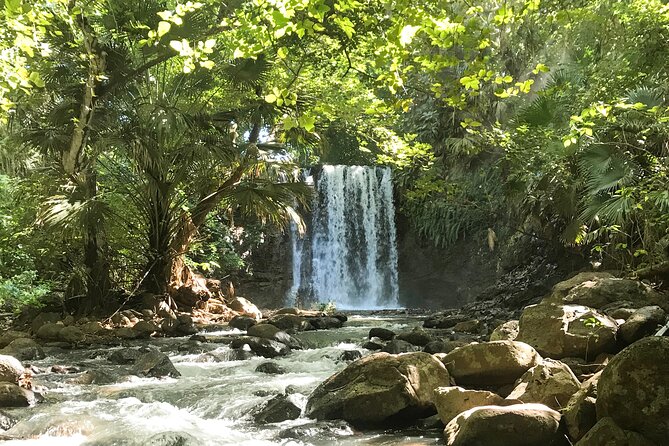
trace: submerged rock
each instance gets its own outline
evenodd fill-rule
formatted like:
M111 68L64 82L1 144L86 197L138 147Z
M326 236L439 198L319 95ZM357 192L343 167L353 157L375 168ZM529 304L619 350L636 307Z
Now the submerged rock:
M342 361L350 362L353 361L360 359L362 356L361 352L357 350L347 350L343 352L342 353L338 359Z
M498 406L485 406L473 408L462 413L448 423L444 432L447 446L565 446L569 444L565 436L560 429L560 413L540 404L521 404L504 407Z
M268 374L283 374L287 372L284 368L273 362L266 362L257 366L255 370L256 372Z
M513 383L532 367L538 365L541 361L541 357L534 348L525 343L514 341L494 341L480 344L473 343L456 349L441 358L451 375L459 385L470 385L483 387L509 384Z
M189 434L182 432L164 432L152 436L143 443L147 446L197 446L201 443L197 439Z
M318 419L343 419L353 424L368 425L381 424L391 421L406 422L435 413L434 398L434 389L450 385L450 377L444 365L431 355L421 352L393 355L385 353L375 353L352 363L344 370L332 376L318 386L309 397L306 409L306 416Z
M313 422L297 426L281 431L278 436L283 439L297 439L303 441L311 439L319 441L336 441L338 438L351 436L355 434L353 428L346 422L342 420L336 420L332 421L327 421Z
M277 341L256 337L243 337L235 339L231 344L232 349L241 348L245 345L248 345L251 350L258 355L268 358L272 358L289 354L292 350L287 345Z
M669 436L669 337L647 337L626 348L613 358L604 370L597 386L597 398L596 405L598 418L611 417L620 428L636 431L657 444L665 444Z
M132 369L133 372L141 376L160 377L167 377L167 376L175 378L181 376L167 355L157 350L149 349L149 351L143 352L136 360Z
M299 417L301 413L301 409L295 401L294 402L295 397L291 395L277 395L254 412L253 417L255 422L261 424L272 423L276 423L288 420L293 420Z

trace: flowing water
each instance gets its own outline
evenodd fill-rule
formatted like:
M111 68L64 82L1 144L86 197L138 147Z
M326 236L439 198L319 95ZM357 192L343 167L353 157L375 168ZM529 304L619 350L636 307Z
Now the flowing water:
M398 308L398 286L396 233L391 171L388 167L325 165L319 173L316 183L316 196L312 211L312 222L307 241L299 241L295 231L292 232L293 262L293 285L289 293L289 298L302 294L309 300L325 303L332 302L340 309Z
M105 385L74 384L71 379L77 375L48 373L36 375L35 381L49 388L45 401L32 408L14 409L8 412L22 420L6 433L20 439L5 441L6 445L73 446L116 446L313 445L421 445L441 444L439 433L375 432L359 432L344 423L318 422L301 417L295 420L261 426L255 423L250 414L254 408L288 389L292 392L291 399L303 408L310 392L330 375L347 365L338 358L345 350L358 350L364 354L370 353L360 347L371 327L382 326L395 330L405 329L420 324L416 318L368 315L351 317L342 329L306 332L296 335L313 348L294 351L285 357L272 360L287 370L283 375L271 375L255 372L256 367L268 359L258 357L217 362L202 362L202 354L193 350L194 343L185 339L158 339L149 341L168 354L182 376L178 378L133 378L124 382ZM51 349L48 358L32 363L48 371L53 364L74 365L83 370L111 370L106 359L111 349L101 349L68 351ZM243 333L236 330L205 333L211 341L223 341L231 336ZM201 344L216 349L208 353L221 357L232 351L223 343Z

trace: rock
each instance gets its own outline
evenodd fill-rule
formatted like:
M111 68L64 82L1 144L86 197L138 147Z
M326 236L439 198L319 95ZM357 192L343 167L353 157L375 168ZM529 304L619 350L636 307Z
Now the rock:
M84 334L96 335L101 333L105 331L105 328L103 328L100 322L94 321L92 322L88 322L84 324L81 325L80 328Z
M440 387L435 390L435 404L440 418L444 425L448 423L459 414L465 411L476 407L485 406L504 406L523 403L521 401L505 399L498 395L488 391L468 390L455 386L449 387Z
M282 315L277 315L268 320L268 324L270 324L282 330L286 330L303 331L307 330L312 329L311 324L304 318L296 315L290 314L280 314Z
M279 438L286 439L296 439L302 441L313 439L318 443L326 441L335 443L339 438L351 436L355 434L351 426L343 420L335 420L333 421L326 421L307 423L292 427L282 431L278 435Z
M58 335L60 340L71 343L75 344L80 343L85 340L85 335L79 327L75 326L66 326L60 330Z
M618 334L620 339L624 345L628 345L644 337L652 335L658 330L658 326L663 325L666 319L666 314L664 310L658 306L646 306L637 310L619 327Z
M437 340L429 342L423 349L423 351L431 354L440 353L448 353L452 351L456 348L461 347L468 344L468 342L462 341L455 341Z
M417 327L412 330L407 332L403 332L397 335L395 339L398 340L405 341L413 345L422 347L426 345L434 339L433 337L426 332L421 328Z
M566 357L594 358L602 352L608 352L615 348L615 340L617 329L616 321L590 308L576 305L560 305L540 304L526 307L521 316L519 323L519 333L517 339L534 347L540 354L555 359Z
M354 362L319 385L309 397L306 409L306 416L320 420L327 419L343 419L355 425L373 425L392 421L394 417L403 422L431 415L436 411L433 401L435 388L450 385L450 377L444 365L431 355L421 352L393 355L385 353L375 353Z
M140 311L142 315L145 319L151 319L155 317L156 315L153 309L144 309Z
M108 361L117 364L122 365L131 364L135 363L140 356L147 350L145 349L134 349L126 348L124 349L116 350L111 353L107 358Z
M580 388L572 397L562 412L563 416L563 420L569 435L572 440L577 441L583 437L597 422L596 409L597 384L602 372L600 372L595 375L583 383Z
M5 382L9 383L18 384L20 379L24 376L25 369L19 360L12 356L4 355L0 355L0 382Z
M19 421L10 415L1 411L0 412L0 431L6 431L12 428L12 427Z
M120 374L114 372L103 370L87 370L79 376L71 379L66 382L73 384L91 385L92 384L99 385L105 385L114 384L124 380Z
M0 335L0 348L3 348L7 346L12 342L17 339L26 338L30 338L29 334L25 332L12 330L7 330Z
M577 392L580 388L580 383L574 374L568 366L562 362L549 359L544 359L541 363L528 370L518 381L515 388L507 398L519 400L525 403L536 403L543 404L553 409L558 410L566 406L573 394Z
M30 338L17 338L10 343L10 344L0 351L1 354L12 356L23 361L42 359L45 357L45 353L40 345Z
M383 352L394 354L404 353L416 351L416 347L410 343L406 341L398 339L393 339L386 344L381 350Z
M155 311L158 317L170 319L176 319L176 315L167 302L161 299L156 303Z
M257 323L256 319L252 317L239 315L232 318L229 322L229 326L236 329L244 331L248 330L249 328Z
M271 374L283 374L286 372L284 368L273 362L266 362L262 363L256 367L255 371L260 373Z
M470 320L457 323L453 328L454 332L474 333L478 333L480 330L482 325L480 321L476 319Z
M665 443L660 443L656 445L635 432L626 431L617 426L611 418L606 417L599 420L591 430L579 441L574 446L657 446Z
M248 300L242 297L236 297L229 303L229 307L233 310L243 315L247 316L252 317L256 320L262 319L262 312L258 308L258 307Z
M158 377L165 377L167 376L175 378L181 376L167 355L157 350L151 349L146 349L149 351L143 351L137 358L132 369L133 373L143 376Z
M457 323L465 321L469 318L465 315L458 314L452 315L437 314L427 318L424 322L423 325L424 328L437 328L442 329L454 327Z
M362 356L361 352L357 350L346 350L339 356L339 360L349 362L357 360L361 358Z
M164 334L169 336L173 336L177 335L177 331L179 324L176 318L170 318L166 317L161 321L160 328Z
M301 409L294 401L292 395L278 395L271 399L253 414L254 421L259 424L276 423L288 420L293 420L299 417L301 413Z
M616 320L620 319L625 320L629 319L629 318L636 310L636 309L624 307L618 308L605 311L607 315Z
M324 316L319 317L308 318L308 323L315 329L335 329L343 327L343 322L340 318L334 317Z
M192 318L189 314L181 314L177 316L177 321L176 334L180 336L188 336L196 334L199 331L194 327L194 322Z
M286 307L278 310L277 310L275 314L286 314L299 315L301 311L297 308L291 307Z
M568 445L566 437L560 430L560 414L545 406L538 404L521 404L503 407L499 406L485 406L473 408L462 413L448 423L444 431L447 446L564 446Z
M268 358L272 358L289 354L291 351L290 347L280 342L269 339L267 339L256 337L243 337L234 340L231 344L232 349L241 348L245 345L248 345L251 350L258 355Z
M152 436L144 443L148 446L197 446L201 444L201 442L191 435L184 432L163 432Z
M111 322L115 324L116 325L123 327L127 327L131 325L130 319L126 316L125 315L120 313L115 313L111 318Z
M272 340L284 344L292 349L301 349L303 346L299 340L291 336L285 332L270 324L258 324L250 327L247 331L247 335L251 337L255 337Z
M113 336L123 339L136 339L142 336L144 334L129 327L121 327L113 329Z
M669 337L649 337L640 340L627 347L612 359L603 371L597 387L597 400L596 405L598 418L611 417L620 428L638 432L648 439L659 444L665 444L669 436Z
M8 382L0 382L0 407L26 407L34 405L36 401L34 393L15 384Z
M48 323L56 324L55 323L59 322L61 317L59 313L50 313L40 313L35 317L31 323L31 330L33 334L37 334L40 328L44 325Z
M141 336L149 336L154 333L160 329L155 323L148 321L139 321L131 328Z
M550 298L555 301L559 301L565 297L573 288L587 281L596 281L602 279L611 279L615 277L612 274L604 272L581 272L567 280L557 283L553 288Z
M544 301L558 304L581 305L597 309L601 309L613 303L622 301L629 302L631 306L638 308L649 305L660 305L667 311L669 303L658 293L648 285L637 280L615 278L611 277L601 277L584 281L565 292L554 292Z
M60 332L64 327L64 325L56 323L45 323L41 325L36 334L38 338L49 340L55 340L59 339Z
M65 326L69 326L74 324L75 322L75 317L69 314L63 318L63 323Z
M457 348L444 356L442 361L448 369L451 375L459 385L471 385L478 386L503 385L513 383L532 367L538 365L541 361L541 357L534 348L524 343L515 341L494 341L480 344L473 343Z
M490 336L490 341L505 340L516 340L518 335L519 327L519 321L515 320L510 320L496 327L493 331Z
M396 335L394 332L388 329L380 327L374 327L369 330L368 339L375 337L380 339L386 341L392 340Z
M377 351L382 349L385 347L383 343L375 341L376 340L370 340L365 342L360 346L368 350Z

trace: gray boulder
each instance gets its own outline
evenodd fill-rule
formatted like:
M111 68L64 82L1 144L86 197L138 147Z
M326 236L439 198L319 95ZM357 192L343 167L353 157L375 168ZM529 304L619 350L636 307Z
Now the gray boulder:
M519 380L508 398L513 399L520 400L526 403L536 403L543 404L553 409L558 410L566 406L570 399L580 388L580 383L569 367L565 364L559 361L548 359L544 359L541 363L528 370Z
M277 423L289 420L293 420L299 417L301 413L301 409L295 400L295 395L277 395L254 412L253 417L255 422L260 424Z
M477 390L469 390L455 386L449 387L442 387L435 389L435 398L434 402L439 416L444 425L448 424L451 420L461 413L473 408L483 406L504 406L516 404L522 404L522 401L506 399L492 392Z
M626 346L644 337L655 334L658 330L658 326L663 325L666 319L666 314L664 310L658 306L647 306L639 309L634 312L630 316L619 328L618 333L620 339Z
M601 371L593 376L582 384L580 388L572 397L562 412L564 421L570 438L574 441L580 440L597 422L596 410L597 384L601 375Z
M0 382L5 382L9 383L18 384L20 378L22 378L25 372L25 369L19 360L12 356L4 355L0 355Z
M658 446L666 444L660 443L656 444L649 441L636 432L623 430L610 418L606 417L599 420L589 432L579 441L574 446Z
M490 336L490 341L505 340L510 340L512 341L517 339L519 328L519 321L515 320L510 320L496 327L493 331Z
M34 393L15 384L7 382L0 382L0 407L26 407L34 405L36 401Z
M31 338L17 338L0 351L1 354L12 356L23 361L30 360L43 359L45 356L44 349Z

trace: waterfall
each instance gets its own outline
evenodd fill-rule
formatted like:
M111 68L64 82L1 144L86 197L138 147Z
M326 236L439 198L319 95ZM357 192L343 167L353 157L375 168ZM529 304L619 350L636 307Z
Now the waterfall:
M317 192L312 210L312 219L308 240L296 240L296 234L292 232L293 260L293 284L288 296L299 297L304 301L334 302L339 309L397 308L398 304L397 253L392 191L391 170L387 168L363 166L338 166L325 165L322 169L315 184Z

